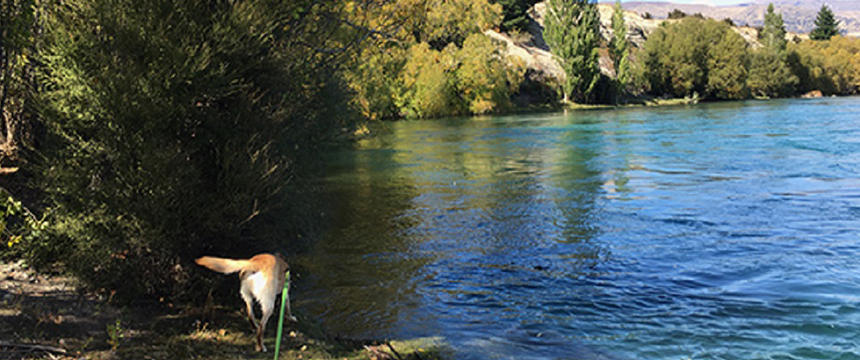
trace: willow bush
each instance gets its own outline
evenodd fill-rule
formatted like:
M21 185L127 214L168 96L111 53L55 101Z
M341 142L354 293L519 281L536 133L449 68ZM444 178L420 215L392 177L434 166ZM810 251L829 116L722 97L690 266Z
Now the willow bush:
M365 42L360 56L352 60L346 75L350 87L354 92L353 102L365 116L371 119L388 119L402 117L423 118L467 114L480 114L501 112L512 108L511 99L518 90L523 79L524 65L507 56L504 43L494 40L483 34L485 30L499 26L502 19L502 3L492 4L486 0L427 1L397 0L388 2L380 2L378 6L350 13L352 19L365 21L372 26L383 30L374 32L371 41Z
M828 95L844 95L857 94L860 89L860 39L848 37L834 36L830 40L814 41L806 41L796 44L790 44L788 54L788 63L792 70L800 79L800 91L805 92L815 90L819 90Z
M36 259L58 260L92 287L114 289L123 297L181 295L190 281L190 259L202 254L243 256L282 245L299 229L283 215L302 211L292 188L303 164L303 155L353 122L336 66L340 58L351 51L352 38L340 18L338 1L253 1L73 0L49 5L45 10L45 33L41 53L41 120L48 131L38 164L44 174L40 179L51 221L48 239L30 245Z

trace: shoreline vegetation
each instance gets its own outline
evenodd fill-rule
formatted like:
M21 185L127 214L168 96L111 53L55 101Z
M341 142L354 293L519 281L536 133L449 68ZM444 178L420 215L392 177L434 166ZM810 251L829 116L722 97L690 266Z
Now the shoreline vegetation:
M242 1L92 0L4 0L0 11L0 261L20 267L4 269L1 289L3 349L25 349L21 358L44 357L36 345L98 351L115 347L117 351L93 357L141 358L154 345L151 358L216 356L227 345L226 358L248 356L243 344L251 342L240 316L228 309L213 316L193 307L225 281L196 267L192 260L204 254L238 258L280 249L289 255L307 251L328 222L315 178L319 152L327 144L367 134L369 121L508 113L533 110L596 109L623 106L663 106L722 100L787 97L818 91L823 96L857 94L860 89L860 39L840 36L834 14L824 5L809 40L786 32L780 14L771 5L759 30L674 10L666 21L585 0L395 0L347 2L338 0ZM308 342L287 342L301 350L284 356L369 357L371 342L341 342L309 327L314 319L304 319ZM54 272L70 277L49 290L31 286ZM428 347L427 359L433 358L431 345L395 344L403 358L411 346ZM215 294L214 303L235 300L235 293ZM320 354L302 354L304 345ZM64 336L79 329L83 337Z

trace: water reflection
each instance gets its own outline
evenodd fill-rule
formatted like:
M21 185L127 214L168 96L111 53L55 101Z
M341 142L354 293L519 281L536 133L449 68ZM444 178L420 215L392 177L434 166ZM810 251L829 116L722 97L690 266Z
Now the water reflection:
M860 132L856 116L860 100L836 99L722 103L687 107L388 123L375 127L376 136L323 156L328 172L322 180L329 228L297 260L308 269L297 285L296 308L320 320L327 331L350 337L403 337L441 335L461 349L458 357L469 358L705 358L802 357L810 352L851 358L851 340L860 337L860 312L856 295L860 290L860 247L856 241L860 224ZM817 326L822 323L834 324L831 331Z
M333 332L351 336L386 336L392 333L425 334L446 317L468 317L470 311L484 312L497 307L510 312L521 306L535 306L520 289L545 287L547 279L582 275L593 271L609 252L592 240L598 229L589 221L604 182L593 162L602 134L591 125L570 117L570 123L547 127L511 126L506 118L479 121L464 119L386 124L382 134L333 155L327 182L332 228L303 259L311 275L305 286L316 292L303 295L311 299L340 299L330 304L323 301L305 304L311 311L327 317L326 325ZM534 282L522 280L522 272L534 273ZM523 297L511 304L508 296Z
M326 206L322 210L330 221L330 231L323 233L323 239L310 239L311 248L296 260L297 265L304 268L304 278L299 280L296 305L317 316L325 318L324 328L333 334L375 337L382 335L398 321L400 312L414 302L414 275L427 260L407 255L414 239L399 230L413 226L415 220L403 215L416 195L415 188L409 180L397 179L403 175L396 171L398 154L394 151L369 149L365 151L345 151L331 161L332 177L325 187ZM355 331L354 324L363 324L360 332Z

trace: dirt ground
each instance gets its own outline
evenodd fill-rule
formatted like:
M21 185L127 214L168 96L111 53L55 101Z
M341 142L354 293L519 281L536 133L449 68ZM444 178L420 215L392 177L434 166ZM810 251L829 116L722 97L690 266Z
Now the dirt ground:
M120 308L110 305L108 299L77 290L74 279L58 275L39 274L31 271L22 261L11 263L0 263L0 360L49 359L75 359L271 359L277 323L273 320L268 328L265 344L270 350L266 353L254 352L254 339L249 325L239 309L228 309L216 306L208 306L201 308L175 308L170 306L134 307ZM450 353L441 342L434 338L386 342L333 339L315 331L300 318L300 324L285 324L280 359L416 359L423 360L448 358Z

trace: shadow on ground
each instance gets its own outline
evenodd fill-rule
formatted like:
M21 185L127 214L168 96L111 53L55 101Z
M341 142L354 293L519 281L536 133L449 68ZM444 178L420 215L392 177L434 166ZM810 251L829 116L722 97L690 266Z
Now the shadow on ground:
M250 326L240 310L211 305L200 308L175 308L160 306L118 308L110 305L106 299L77 291L73 281L67 277L37 274L28 270L22 262L0 265L0 360L51 359L216 359L271 359L274 346L276 321L270 322L265 343L270 353L254 353L254 340ZM327 337L309 320L300 318L299 324L285 324L281 347L281 359L336 359L421 360L450 358L450 352L438 338L384 342L338 339Z

